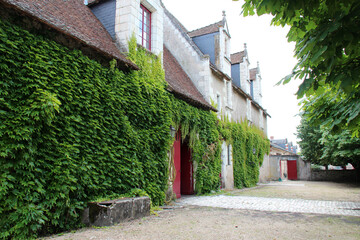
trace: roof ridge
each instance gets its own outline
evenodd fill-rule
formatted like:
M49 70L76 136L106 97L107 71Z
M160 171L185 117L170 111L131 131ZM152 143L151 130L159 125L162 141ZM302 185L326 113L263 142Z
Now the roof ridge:
M78 44L75 48L82 50L87 48L101 54L101 57L108 59L112 59L114 58L121 62L121 67L124 71L129 68L138 69L138 67L123 54L119 50L110 35L105 28L88 7L84 4L82 0L68 1L65 3L55 0L33 0L29 2L25 0L0 0L3 2L10 8L14 9L14 11L19 12L41 24L41 25L51 29L65 36ZM75 11L77 13L81 13L81 17L74 16ZM60 41L61 44L70 47L64 41ZM86 54L92 55L87 50L82 52ZM94 24L93 28L88 26ZM68 12L64 12L65 8Z
M207 25L203 27L198 28L188 32L189 33L197 31L211 26L221 23L223 26L223 20L220 20L220 21L210 24Z
M243 51L241 51L229 54L232 55L239 54L245 51L244 49Z
M223 27L224 23L223 20L219 21L201 28L193 30L194 31L188 32L188 35L191 37L195 37L204 35L212 33L218 32L219 28L219 27Z

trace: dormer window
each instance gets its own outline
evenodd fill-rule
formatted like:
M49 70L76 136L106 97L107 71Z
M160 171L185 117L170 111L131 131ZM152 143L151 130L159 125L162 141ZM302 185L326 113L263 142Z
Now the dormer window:
M250 80L250 94L253 99L254 99L254 81L252 80Z
M225 52L225 57L229 59L230 59L229 43L229 40L226 36L225 38L225 44L224 48Z
M139 36L140 42L142 46L149 50L151 50L151 13L147 8L142 5L140 5L140 9L141 13L139 27Z

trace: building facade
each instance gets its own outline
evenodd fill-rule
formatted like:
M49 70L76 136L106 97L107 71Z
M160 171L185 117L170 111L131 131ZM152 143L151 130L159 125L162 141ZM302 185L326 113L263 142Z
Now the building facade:
M231 36L229 31L225 12L223 12L221 20L207 26L189 32L165 7L160 0L93 0L86 3L103 24L120 49L125 52L128 50L128 41L132 35L136 35L137 43L156 55L163 53L164 64L166 79L169 84L170 91L193 104L195 99L202 106L217 112L219 119L228 119L235 122L247 121L261 129L267 136L267 119L269 115L262 106L261 77L259 63L256 68L251 69L247 51L246 44L243 51L231 55ZM226 189L234 188L232 153L232 146L222 142L222 159L221 186ZM171 74L173 68L181 68L181 74L175 75ZM167 62L171 59L171 67ZM187 79L185 83L180 79ZM187 88L191 85L191 90Z

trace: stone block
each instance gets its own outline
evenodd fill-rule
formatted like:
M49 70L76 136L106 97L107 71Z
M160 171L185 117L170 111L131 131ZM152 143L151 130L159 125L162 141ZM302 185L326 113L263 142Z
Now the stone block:
M150 199L147 197L140 197L136 198L128 198L102 202L98 203L96 202L92 202L88 203L88 207L83 211L82 218L82 223L88 226L96 226L100 227L105 226L110 226L122 222L130 220L139 218L150 215Z

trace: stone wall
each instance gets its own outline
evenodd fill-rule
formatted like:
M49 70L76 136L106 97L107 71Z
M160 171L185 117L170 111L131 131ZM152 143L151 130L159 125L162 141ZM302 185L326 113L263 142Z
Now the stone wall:
M311 163L309 162L305 162L300 156L297 161L297 172L298 180L310 180L311 178Z
M260 129L261 129L260 124L260 110L262 109L257 108L252 102L251 107L251 120L254 125Z
M210 102L211 95L213 91L211 84L211 75L209 66L210 64L210 57L207 55L202 55L197 47L192 45L186 38L189 38L185 32L181 32L174 24L178 24L172 22L171 15L170 17L166 14L164 14L164 43L171 53L176 59L187 74L193 82L196 87L204 97L209 104Z
M94 202L88 203L88 207L84 211L82 217L82 223L88 226L96 226L100 227L105 226L110 226L122 222L134 219L142 218L142 217L150 215L150 197L138 197L136 198L131 198L108 201L98 203Z
M160 0L117 0L116 5L115 28L116 39L122 51L128 52L128 42L133 33L134 33L137 38L139 44L140 44L139 33L139 23L141 15L140 8L140 4L144 5L151 13L151 51L155 54L160 54L163 50L163 18L164 12L160 2Z
M356 182L356 170L312 170L311 172L311 176L310 180L313 181L323 181L342 182Z
M247 105L246 97L237 92L237 90L234 90L232 96L232 100L233 112L232 117L233 121L238 122L240 122L246 119Z
M259 170L259 183L264 183L268 181L270 174L270 162L269 155L264 155L263 163L262 164Z

